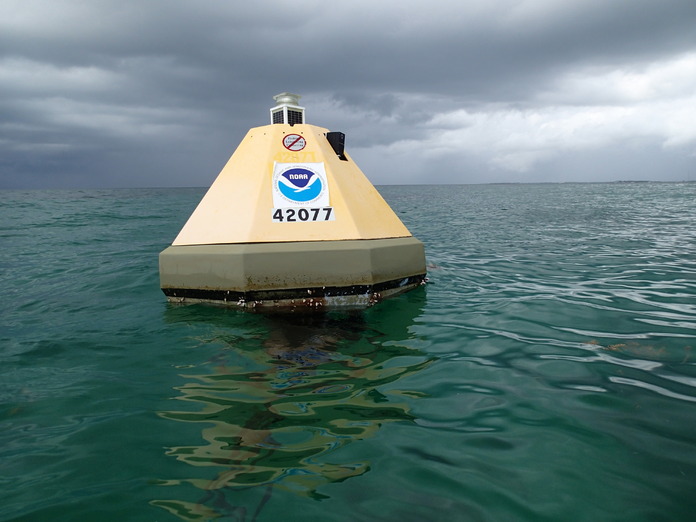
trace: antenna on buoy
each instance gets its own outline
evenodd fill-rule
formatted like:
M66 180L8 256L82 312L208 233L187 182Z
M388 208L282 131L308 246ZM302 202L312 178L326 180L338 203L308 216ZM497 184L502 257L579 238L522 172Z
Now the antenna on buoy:
M299 105L300 95L287 92L283 92L273 97L277 104L276 106L270 109L271 115L271 124L287 124L292 125L305 123L304 114L305 108Z

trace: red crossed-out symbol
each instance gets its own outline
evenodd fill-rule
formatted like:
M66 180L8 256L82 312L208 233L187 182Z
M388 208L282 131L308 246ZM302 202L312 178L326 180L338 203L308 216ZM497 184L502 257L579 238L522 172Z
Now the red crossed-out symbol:
M283 144L285 148L291 151L301 151L306 145L306 141L304 137L300 135L296 134L289 134L283 138Z

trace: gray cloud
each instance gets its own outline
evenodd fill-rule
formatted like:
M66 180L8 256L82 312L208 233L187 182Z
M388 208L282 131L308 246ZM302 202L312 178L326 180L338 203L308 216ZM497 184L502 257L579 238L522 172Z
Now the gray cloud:
M250 126L266 125L272 95L285 90L301 93L310 123L346 132L348 151L375 183L604 180L619 179L694 179L693 157L696 143L696 3L683 0L567 0L502 0L482 2L353 2L335 5L324 2L196 2L176 0L127 3L105 0L82 3L57 0L25 0L0 3L0 187L119 186L204 185L210 183ZM640 172L629 167L640 156Z

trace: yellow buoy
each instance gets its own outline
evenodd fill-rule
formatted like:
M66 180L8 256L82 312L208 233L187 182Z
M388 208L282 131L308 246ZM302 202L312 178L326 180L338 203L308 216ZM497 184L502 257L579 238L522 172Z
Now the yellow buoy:
M257 309L284 307L367 307L386 297L406 291L424 283L426 270L423 244L411 234L344 150L344 134L304 123L304 108L298 105L299 95L284 93L275 96L277 104L271 111L271 125L250 129L171 245L159 255L161 289L171 302L215 302Z

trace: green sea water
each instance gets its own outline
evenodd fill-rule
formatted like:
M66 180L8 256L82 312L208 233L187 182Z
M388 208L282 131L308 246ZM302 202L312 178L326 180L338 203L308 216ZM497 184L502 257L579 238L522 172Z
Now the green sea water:
M0 501L1 521L550 521L691 521L696 513L696 184L621 183L599 184L435 186L391 186L378 188L411 231L426 244L429 284L360 313L268 316L202 305L168 305L158 286L157 254L169 245L204 193L204 189L167 189L0 192Z

